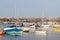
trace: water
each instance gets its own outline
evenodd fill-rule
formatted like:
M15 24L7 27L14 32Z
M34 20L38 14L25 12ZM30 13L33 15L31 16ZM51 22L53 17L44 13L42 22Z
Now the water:
M24 33L20 36L14 36L6 35L0 36L0 40L60 40L60 33L57 33L51 30L48 32L48 35L38 35L34 33ZM4 28L5 26L5 24L1 24L0 22L0 29Z

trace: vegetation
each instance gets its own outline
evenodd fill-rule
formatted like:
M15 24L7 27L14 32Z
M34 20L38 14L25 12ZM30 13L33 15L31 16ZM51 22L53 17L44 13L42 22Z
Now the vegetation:
M39 23L37 22L41 23L42 21L42 20L46 22L51 21L53 21L60 22L60 17L57 18L53 19L55 18L51 19L43 18L44 19L40 18L0 18L0 22L32 22Z

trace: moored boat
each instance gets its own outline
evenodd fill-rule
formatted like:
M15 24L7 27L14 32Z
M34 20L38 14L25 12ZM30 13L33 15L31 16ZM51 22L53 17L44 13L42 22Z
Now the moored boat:
M29 32L30 28L28 27L22 27L23 32Z
M17 28L18 27L13 27L15 28L4 28L4 32L5 30L6 34L13 35L22 35L23 30L22 32L22 30Z
M40 35L46 35L47 33L47 31L35 31L35 34Z
M55 31L56 32L60 32L60 28L55 28L54 32Z
M6 33L4 31L0 31L0 35L4 35Z

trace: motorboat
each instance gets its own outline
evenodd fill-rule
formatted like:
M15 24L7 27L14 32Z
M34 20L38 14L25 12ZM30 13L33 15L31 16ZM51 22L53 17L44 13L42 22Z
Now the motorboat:
M23 32L20 28L14 27L12 28L5 28L3 29L6 34L13 35L22 35L22 31Z
M35 34L40 35L46 35L47 33L47 31L35 31Z

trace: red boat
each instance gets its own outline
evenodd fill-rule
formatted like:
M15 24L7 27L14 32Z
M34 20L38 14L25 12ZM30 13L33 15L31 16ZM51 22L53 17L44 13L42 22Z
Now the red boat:
M6 33L4 31L0 31L0 35L4 35Z

